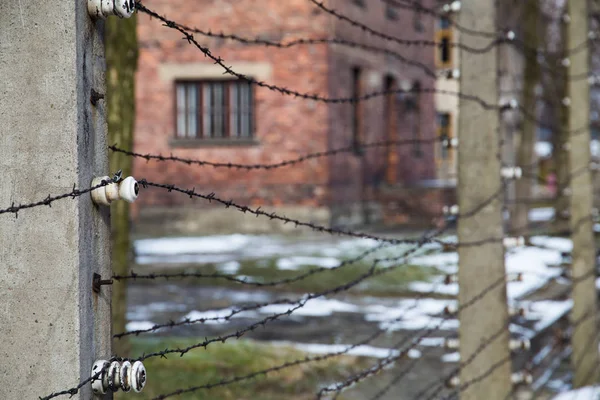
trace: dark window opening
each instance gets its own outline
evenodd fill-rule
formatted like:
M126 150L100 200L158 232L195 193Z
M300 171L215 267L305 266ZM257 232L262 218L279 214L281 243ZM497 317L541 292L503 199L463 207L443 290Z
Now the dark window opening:
M440 61L445 64L450 62L450 41L448 37L444 37L441 39L440 46Z
M176 138L218 139L229 138L233 139L244 138L252 138L254 129L254 99L252 83L241 80L233 81L189 81L176 83Z
M440 141L440 155L441 159L446 160L449 158L449 149L446 143L443 143L452 139L451 122L451 117L450 113L444 112L438 112L437 115L438 136Z
M352 103L352 141L355 154L360 155L362 154L362 150L361 146L362 142L362 101L358 101L358 100L362 94L361 74L361 70L358 66L352 69L352 97L354 100Z

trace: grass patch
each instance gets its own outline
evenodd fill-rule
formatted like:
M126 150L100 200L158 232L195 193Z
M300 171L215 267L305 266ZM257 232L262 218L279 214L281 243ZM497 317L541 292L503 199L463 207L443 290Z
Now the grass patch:
M114 397L119 400L151 399L161 394L170 393L180 389L212 383L248 374L288 362L304 358L306 354L290 347L274 346L248 340L240 340L210 346L206 349L196 349L187 353L183 358L173 354L167 359L157 357L144 361L148 376L147 385L141 393L126 393L118 392ZM172 397L177 399L198 400L218 399L223 400L273 400L288 399L297 400L312 399L321 386L340 380L359 369L367 367L373 361L366 358L349 356L341 356L327 360L295 366L245 381L211 389L204 389ZM133 356L168 348L186 347L201 339L141 338L131 338Z
M350 290L351 293L376 296L392 296L406 293L409 283L417 281L429 281L432 277L441 275L441 271L434 267L426 267L410 264L400 265L391 271L382 275L371 277ZM352 264L345 265L338 269L320 271L296 282L288 283L273 287L265 287L266 290L293 292L301 293L322 291L351 281L358 278L367 272L373 263L362 261ZM230 276L244 277L257 282L268 282L291 278L319 268L317 266L309 265L302 266L295 270L280 270L277 266L277 258L263 260L249 260L241 261L239 270ZM214 264L204 264L200 265L172 266L149 266L135 269L137 273L200 273L204 274L221 273L218 266ZM178 280L178 283L192 285L230 287L240 287L240 283L214 278L195 278L192 277ZM152 283L152 280L137 280L136 283Z

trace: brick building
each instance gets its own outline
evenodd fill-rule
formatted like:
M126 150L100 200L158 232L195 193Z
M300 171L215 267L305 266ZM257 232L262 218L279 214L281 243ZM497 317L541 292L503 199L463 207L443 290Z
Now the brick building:
M195 32L195 37L235 71L277 86L328 97L344 98L392 88L417 89L409 93L376 96L364 102L336 104L295 98L233 79L175 31L162 26L160 22L140 13L138 20L140 54L136 85L137 114L134 150L143 153L160 153L211 161L250 164L272 163L330 149L355 145L356 151L329 157L315 158L293 166L269 170L242 171L233 169L190 166L181 163L134 161L135 177L191 188L249 205L272 209L292 217L328 225L350 225L366 222L403 222L408 216L440 213L439 193L429 189L427 183L436 177L435 143L419 143L394 147L361 149L360 143L394 139L430 139L436 136L434 94L418 88L435 88L435 78L424 72L424 68L408 65L389 55L337 44L299 45L283 48L244 44L239 41L207 37ZM435 70L434 49L429 46L402 46L371 35L324 12L308 0L203 0L194 2L181 0L146 0L145 6L181 24L204 30L285 43L300 38L337 38L396 51L409 59L420 61L427 69ZM140 197L134 210L137 230L152 229L182 233L236 230L269 230L272 226L261 226L256 217L250 222L221 208L198 212L206 203L165 191L148 189ZM341 13L388 35L404 39L433 40L435 20L410 10L399 9L381 0L330 0L326 4ZM423 5L433 6L434 0L426 0Z

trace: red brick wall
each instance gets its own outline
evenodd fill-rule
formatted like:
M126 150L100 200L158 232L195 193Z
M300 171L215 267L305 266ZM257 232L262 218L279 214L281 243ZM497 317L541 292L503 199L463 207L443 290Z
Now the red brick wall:
M422 88L434 88L435 80L419 68L405 64L384 54L334 45L329 54L329 89L332 97L347 97L351 95L352 82L351 68L358 65L362 70L363 93L375 92L385 90L385 75L392 75L398 83L402 80L419 81ZM330 183L332 187L331 205L344 215L345 205L349 206L361 201L365 203L375 200L378 186L384 184L387 163L386 150L382 148L367 150L364 156L330 158ZM429 16L421 15L420 21L423 25L423 32L416 32L413 25L415 15L413 11L398 9L398 20L393 21L386 19L384 1L366 1L366 8L353 5L349 0L336 0L335 7L349 17L376 30L397 38L413 40L432 40L435 20ZM434 49L430 46L403 46L372 35L342 21L336 21L333 29L336 36L357 42L393 50L412 60L419 61L434 71ZM396 146L398 157L396 176L398 184L409 185L423 179L435 179L434 145L421 144L422 157L414 157L411 145ZM364 102L362 129L365 142L388 140L384 108L385 96L378 96ZM349 145L352 139L352 106L348 104L331 105L329 120L330 134L329 147L338 147ZM433 138L435 132L434 93L421 93L420 98L420 134L423 139ZM397 131L396 140L411 139L412 135L408 128L404 115L397 109ZM423 6L433 6L433 1L423 1Z
M161 80L158 71L161 64L211 62L197 49L182 39L182 35L141 13L138 17L140 52L136 91L137 110L134 149L139 153L161 153L212 161L255 164L276 162L309 153L347 146L351 143L351 104L332 105L285 96L262 88L255 88L256 146L219 147L184 149L171 147L169 140L174 137L174 82ZM337 213L377 198L377 188L385 177L386 149L374 149L360 157L350 154L310 160L299 165L268 171L241 171L192 166L169 162L159 163L136 159L133 172L137 178L195 188L198 193L216 192L217 196L253 205L287 205L330 206ZM149 8L181 24L208 30L277 41L305 38L337 37L391 49L434 68L433 47L399 46L372 36L324 13L307 0L147 0L144 4ZM434 81L417 68L408 66L383 54L327 45L296 46L288 49L244 45L230 40L212 39L196 34L195 38L228 64L242 61L270 63L273 72L267 83L300 91L334 97L351 96L351 67L357 64L363 68L363 87L365 92L382 91L386 74L393 74L399 80L420 81L422 87L434 88ZM333 0L327 3L340 12L393 36L409 39L432 40L434 19L422 16L424 32L414 31L412 11L398 10L399 21L387 21L383 1L368 0L364 9L354 6L350 0ZM407 184L435 176L433 145L422 145L422 157L415 158L409 146L398 147L399 162L397 168L398 183ZM365 141L386 140L383 95L364 102L363 128ZM193 202L185 196L148 189L136 203L136 208L154 205L180 206ZM421 94L421 138L434 136L435 111L432 94ZM403 116L398 115L398 139L410 138Z
M255 88L256 139L260 142L257 146L218 147L185 149L171 147L168 142L174 135L174 83L162 81L157 71L162 63L212 63L198 49L184 41L181 34L140 12L138 19L140 53L136 92L137 113L134 149L138 152L161 153L212 161L256 164L271 163L326 149L327 119L327 105L282 95L262 88ZM219 197L232 198L254 204L322 204L325 193L323 186L327 181L327 165L325 159L311 160L295 167L288 167L270 171L257 171L251 172L184 165L170 162L158 163L137 159L134 165L135 177L190 187L194 186L198 192L215 192ZM147 0L144 4L149 8L179 23L201 29L280 41L303 37L325 37L327 26L324 15L315 13L315 7L305 0L202 0L196 1L172 0ZM288 49L278 49L261 46L248 46L229 40L210 39L195 33L195 38L227 63L239 61L271 63L272 73L268 83L304 92L327 94L327 47L323 45L298 46ZM139 199L138 207L149 205L179 205L191 202L185 196L149 189Z

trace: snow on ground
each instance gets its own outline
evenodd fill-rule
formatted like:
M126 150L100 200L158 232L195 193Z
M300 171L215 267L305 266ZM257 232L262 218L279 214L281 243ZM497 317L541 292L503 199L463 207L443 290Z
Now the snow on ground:
M130 332L131 331L145 330L150 329L156 324L150 321L131 321L126 324L126 331Z
M526 318L537 321L534 326L534 331L540 331L547 328L571 310L573 303L571 299L563 301L555 301L547 300L531 302L522 302L521 305L526 309Z
M453 353L448 353L443 355L441 358L442 362L455 363L459 362L460 360L460 353L458 352L451 352Z
M167 263L174 264L197 263L196 264L259 259L274 257L315 256L348 258L359 254L378 245L376 240L362 239L334 240L330 238L323 240L306 240L300 241L282 237L276 237L265 235L250 235L234 234L197 237L176 237L152 239L142 239L134 241L134 247L137 264ZM396 253L407 249L408 245L388 247Z
M229 317L234 318L254 317L257 315L252 311L246 311L237 313L232 316L231 317L232 313L238 309L233 307L218 310L200 311L195 310L188 313L181 320L187 320L194 321L206 319L205 324L227 324L228 322L225 318Z
M534 222L543 222L552 220L554 217L555 211L553 207L541 207L539 208L535 208L530 210L528 214L528 220Z
M307 265L329 268L337 267L343 259L351 259L382 244L374 239L347 239L343 240L328 238L321 240L297 240L288 238L262 235L249 235L236 234L198 237L181 237L135 240L134 245L137 265L157 264L198 264L238 262L245 260L266 261L271 258L278 258L277 266L282 270L292 270ZM408 250L414 248L415 244L385 244L375 253L368 255L364 260L371 261L377 258L383 259L399 257ZM416 253L410 253L412 257L440 247L436 244L428 243L420 247ZM380 268L398 264L398 259L379 262Z
M234 274L238 272L241 266L241 264L237 261L229 261L221 264L217 267L220 272L228 274Z
M549 280L560 276L562 269L552 266L560 263L561 257L560 252L572 246L570 240L560 238L536 237L531 239L534 244L550 248L525 247L514 248L506 252L505 264L507 274L522 274L522 279L518 281L509 281L507 285L507 293L509 300L514 300L522 297L544 286ZM414 258L412 262L421 265L434 266L447 273L455 273L458 269L458 253L452 252ZM449 295L458 295L458 283L440 284L440 279L432 282L414 282L409 285L410 290L427 293L432 292Z
M430 328L452 330L458 328L458 320L451 318L436 317L436 315L441 315L446 307L456 307L456 300L424 298L422 299L403 299L398 301L396 306L392 307L380 306L370 306L365 309L365 321L378 322L380 328L391 331L402 330L418 330Z
M138 240L135 244L137 262L168 262L221 263L216 267L223 273L236 274L241 267L240 261L246 259L265 259L277 256L276 267L282 270L297 270L304 266L334 268L340 265L340 260L355 257L361 253L378 245L377 241L369 239L313 242L291 241L267 236L237 235L225 235L197 238L175 238ZM392 331L429 329L454 330L458 328L459 321L454 318L445 318L443 312L446 307L456 309L456 300L426 298L416 299L401 299L392 305L360 305L333 299L317 298L309 301L302 307L293 312L293 316L308 317L327 317L337 313L362 313L366 321L377 323L380 328ZM506 253L506 270L508 274L522 273L522 281L508 281L507 288L509 303L514 304L522 297L541 287L561 274L561 269L552 265L560 264L561 252L571 251L572 245L569 239L539 236L531 239L533 244L544 248L527 246L510 249ZM519 303L526 311L526 318L535 322L533 330L514 324L509 325L511 332L527 337L549 326L572 308L572 301L537 301ZM411 264L434 267L447 274L456 273L458 268L458 253L452 252L425 254L428 250L439 249L439 245L431 243L410 259ZM128 314L127 331L152 328L153 313L167 310L165 304L151 303ZM410 290L427 293L432 292L453 295L458 294L458 283L444 284L441 275L430 282L414 282L409 285ZM193 320L209 318L219 318L205 323L228 323L225 319L236 307L218 310L190 311L183 318ZM256 310L235 314L234 318L258 318L262 315L280 314L294 308L294 304L273 304ZM395 246L386 246L371 255L371 259L398 256L413 245ZM340 351L344 345L310 345L297 343L293 346L315 353ZM390 349L377 349L366 345L352 350L352 354L379 357ZM530 215L531 220L544 220L552 217L549 209L535 209ZM420 346L443 346L443 338L424 338ZM444 242L456 243L456 236L446 236ZM457 356L452 353L445 356L444 361L451 362ZM243 301L247 300L247 293L239 291ZM600 289L600 279L596 283Z
M329 316L336 312L360 312L360 307L353 304L340 301L334 299L330 300L320 298L316 298L306 302L304 306L294 311L292 315L299 316L305 316L320 317ZM266 314L275 314L284 313L290 309L295 308L295 305L283 304L272 304L259 309L259 312Z
M552 400L600 400L600 386L590 386L575 390L574 390L558 394L558 395L552 398Z
M333 268L337 267L342 263L337 258L329 257L317 257L297 256L292 257L286 257L278 259L276 265L278 269L283 270L297 270L303 266L312 266L324 268Z
M376 347L368 345L362 345L352 348L346 352L353 345L341 344L325 344L303 343L283 341L270 342L275 345L290 346L302 351L313 354L327 354L345 352L346 355L379 358L397 357L400 353L399 350ZM411 358L420 358L422 354L419 350L414 349L410 349L407 355Z

